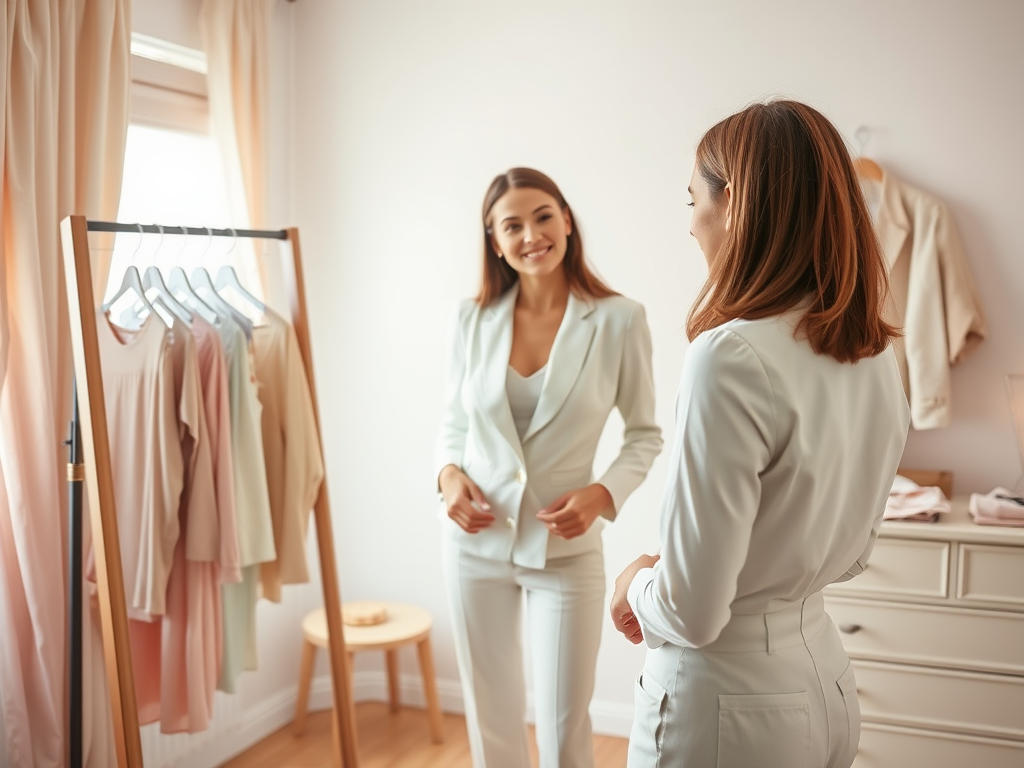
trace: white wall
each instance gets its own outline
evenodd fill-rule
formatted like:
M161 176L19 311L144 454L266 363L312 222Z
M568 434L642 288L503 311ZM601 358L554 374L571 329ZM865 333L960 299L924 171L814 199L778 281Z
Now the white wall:
M705 128L754 99L781 94L807 101L826 112L849 139L860 124L873 130L868 152L892 172L946 200L966 245L988 314L990 338L953 376L955 421L949 429L911 435L906 464L954 470L959 493L1015 483L1019 470L1001 376L1024 369L1024 347L1015 337L1024 326L1024 269L1017 223L1024 203L1018 176L1024 166L1022 93L1024 5L1010 0L939 0L832 2L809 0L695 2L528 0L514 4L459 0L433 2L300 0L295 5L294 221L302 228L318 383L344 599L398 599L423 605L436 617L435 651L439 676L454 686L457 676L442 586L431 455L440 417L445 320L455 301L476 291L479 269L479 205L490 178L513 165L533 165L559 182L582 227L591 259L612 286L646 304L653 333L659 418L670 439L673 398L685 346L685 314L706 272L684 206L694 147ZM609 578L636 555L655 548L664 455L605 536ZM631 711L631 688L644 654L604 627L595 704L598 727L621 733ZM615 445L610 437L601 454L607 461Z

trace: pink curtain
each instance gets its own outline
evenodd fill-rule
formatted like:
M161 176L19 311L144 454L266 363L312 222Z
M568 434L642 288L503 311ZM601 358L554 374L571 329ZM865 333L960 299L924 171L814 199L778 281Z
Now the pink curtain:
M207 56L207 82L212 131L218 142L223 160L232 216L239 226L266 227L265 216L266 152L265 141L269 92L270 28L274 0L203 0L200 25ZM266 270L262 261L257 260L250 243L239 243L244 273L260 286L252 286L255 293L266 296Z
M3 105L0 204L0 725L2 757L11 768L54 768L65 764L66 734L65 696L66 602L65 450L61 446L69 420L72 367L59 234L59 219L71 213L112 220L117 212L128 117L130 34L130 0L8 0L1 23L4 45ZM101 264L94 279L101 294L109 264Z

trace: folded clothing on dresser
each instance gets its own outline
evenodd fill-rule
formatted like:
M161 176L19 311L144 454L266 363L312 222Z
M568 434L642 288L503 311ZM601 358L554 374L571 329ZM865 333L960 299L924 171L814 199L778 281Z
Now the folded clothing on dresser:
M922 486L903 476L897 475L894 480L883 516L884 520L934 522L938 520L940 514L947 513L952 509L950 503L940 488L933 486Z
M972 494L970 498L969 509L975 523L985 525L992 525L1024 527L1024 499L1004 488L998 487L988 494Z

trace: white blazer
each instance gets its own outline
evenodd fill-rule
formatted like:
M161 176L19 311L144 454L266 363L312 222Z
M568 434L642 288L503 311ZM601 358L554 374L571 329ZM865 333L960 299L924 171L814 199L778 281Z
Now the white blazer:
M459 467L481 488L497 520L485 530L469 535L442 512L447 532L466 552L527 567L543 568L548 557L563 557L601 548L600 523L595 523L586 534L568 541L551 535L535 514L567 491L594 483L593 464L599 440L612 407L618 407L625 423L624 442L618 457L598 481L610 491L616 514L627 497L642 482L663 445L660 427L655 423L651 339L642 305L622 296L583 300L571 295L551 350L546 377L534 416L521 441L516 430L506 394L506 381L511 351L517 284L491 305L482 308L469 299L459 306L451 335L445 412L437 447L437 472L450 463Z

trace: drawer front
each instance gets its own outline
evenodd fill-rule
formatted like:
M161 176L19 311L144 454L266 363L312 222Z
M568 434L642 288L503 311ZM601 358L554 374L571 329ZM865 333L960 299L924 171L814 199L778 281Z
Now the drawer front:
M858 695L863 719L926 729L958 732L999 738L1024 739L1024 677L1017 677L956 671L854 660Z
M958 545L958 564L957 597L964 600L976 600L991 603L1004 603L1008 605L1024 608L1024 548L962 543Z
M860 746L853 768L1020 768L1024 763L1024 743L964 736L904 728L889 727L865 722L862 727Z
M994 611L879 602L826 596L826 609L840 631L844 646L851 657L863 659L935 666L950 668L1024 675L1024 614Z
M951 543L942 541L904 540L881 537L877 539L866 569L862 574L848 581L830 585L828 589L840 593L860 593L880 596L899 595L913 597L948 598L949 568Z

